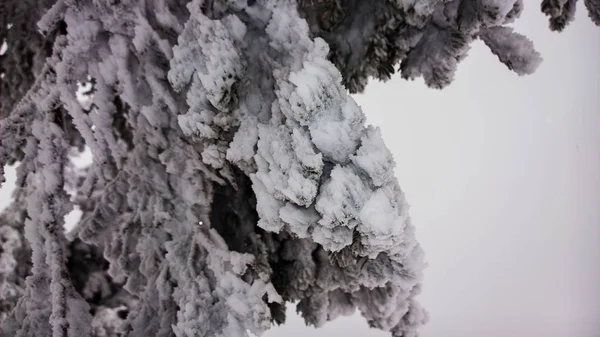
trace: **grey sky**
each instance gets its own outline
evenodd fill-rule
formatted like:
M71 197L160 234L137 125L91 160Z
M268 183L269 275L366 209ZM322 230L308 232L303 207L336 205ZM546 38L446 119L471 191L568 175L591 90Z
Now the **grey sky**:
M426 251L429 265L421 301L431 313L431 321L422 331L423 337L569 336L600 337L600 244L600 206L600 117L600 28L592 26L581 3L576 20L561 34L551 33L535 1L530 3L516 26L517 30L533 39L545 60L535 75L521 78L506 69L481 43L477 43L459 67L456 82L442 91L427 90L421 81L409 82L396 78L385 84L372 82L365 94L356 96L372 124L380 126L398 164L397 175L410 203L417 234ZM341 319L318 330L304 327L300 319L292 315L285 327L267 332L266 337L327 336L389 336L368 328L360 317ZM7 188L0 190L0 209L8 200Z

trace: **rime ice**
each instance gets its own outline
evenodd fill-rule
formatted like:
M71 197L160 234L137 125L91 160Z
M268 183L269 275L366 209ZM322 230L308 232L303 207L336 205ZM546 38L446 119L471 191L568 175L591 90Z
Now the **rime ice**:
M56 1L0 0L0 86L0 182L5 164L19 163L14 203L0 215L0 335L71 337L123 335L131 337L168 336L243 337L257 335L285 319L285 303L295 302L306 323L316 326L358 310L370 325L399 337L415 336L428 316L417 300L423 278L424 254L416 239L404 194L393 174L395 163L377 128L365 125L365 114L348 94L363 90L369 78L387 79L397 70L407 79L423 77L428 86L441 89L452 82L453 74L475 39L481 39L503 64L520 75L532 73L542 60L529 40L506 26L522 12L523 0L375 0L371 1L241 0ZM576 1L542 1L553 29L562 30L573 16ZM75 167L68 156L88 148L94 161L89 166ZM63 228L65 214L75 207L83 214L66 238ZM584 1L594 23L599 23L599 0ZM87 83L83 100L80 83Z

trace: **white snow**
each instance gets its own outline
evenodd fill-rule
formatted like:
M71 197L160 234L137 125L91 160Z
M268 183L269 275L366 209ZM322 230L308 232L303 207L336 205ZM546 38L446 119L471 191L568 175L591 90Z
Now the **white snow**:
M0 47L0 56L4 55L7 52L8 48L8 44L6 40L4 38Z

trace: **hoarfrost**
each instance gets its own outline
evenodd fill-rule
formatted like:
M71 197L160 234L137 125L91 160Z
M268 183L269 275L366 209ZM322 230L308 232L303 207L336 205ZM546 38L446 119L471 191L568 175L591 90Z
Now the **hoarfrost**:
M416 300L423 277L424 253L416 240L405 197L393 175L394 161L377 128L365 125L365 116L348 92L363 91L369 77L388 79L398 68L404 78L422 77L431 88L448 86L473 40L479 37L504 64L520 75L533 72L541 60L530 41L504 25L518 18L524 5L522 0L380 0L366 1L196 0L102 1L4 0L0 5L0 34L3 42L0 60L0 181L4 182L4 165L19 163L13 204L0 214L0 318L2 335L13 336L196 336L242 337L261 334L274 322L283 323L286 302L296 302L306 323L317 326L358 309L371 325L397 336L414 336L428 316ZM553 29L563 29L573 16L575 1L543 1L543 10L550 18ZM63 230L64 218L74 208L82 214L67 238ZM93 163L75 168L68 157L88 149ZM597 0L584 1L593 22L599 23ZM82 100L81 83L86 83L86 97Z

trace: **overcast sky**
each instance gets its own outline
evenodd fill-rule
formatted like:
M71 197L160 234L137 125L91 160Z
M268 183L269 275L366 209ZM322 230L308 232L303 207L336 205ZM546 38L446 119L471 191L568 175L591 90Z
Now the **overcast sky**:
M533 39L545 60L535 75L520 78L508 70L480 43L475 44L466 60L461 63L454 84L441 91L426 89L421 80L409 83L397 77L386 83L371 82L365 94L355 96L371 123L380 126L398 165L397 175L410 203L418 238L424 247L429 265L421 301L431 314L431 321L422 331L422 337L498 337L503 336L600 337L600 206L600 67L600 28L591 25L581 1L576 20L562 34L551 33L536 1L529 2L524 14L515 26L517 30ZM376 337L389 335L369 328L359 316L336 320L317 330L306 328L297 316L291 315L285 327L272 329L264 337L332 337ZM0 190L0 209L8 202L7 189Z

